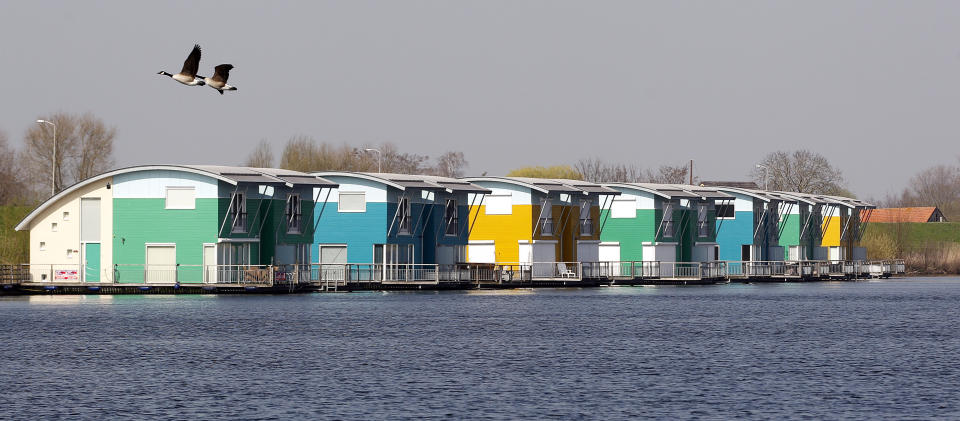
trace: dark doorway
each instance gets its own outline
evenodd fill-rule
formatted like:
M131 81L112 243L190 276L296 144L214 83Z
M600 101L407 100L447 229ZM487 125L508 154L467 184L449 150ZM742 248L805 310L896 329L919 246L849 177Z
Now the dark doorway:
M742 249L741 256L742 261L750 261L751 259L751 245L747 244L749 245L742 245Z

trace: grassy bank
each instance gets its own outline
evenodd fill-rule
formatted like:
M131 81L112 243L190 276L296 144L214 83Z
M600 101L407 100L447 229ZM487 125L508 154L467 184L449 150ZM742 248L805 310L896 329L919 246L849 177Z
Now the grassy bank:
M18 232L13 229L33 208L28 206L0 206L0 263L4 264L19 263L25 263L29 261L29 232Z
M870 223L861 245L867 248L868 259L883 259L904 258L908 271L921 273L952 274L960 274L960 223Z

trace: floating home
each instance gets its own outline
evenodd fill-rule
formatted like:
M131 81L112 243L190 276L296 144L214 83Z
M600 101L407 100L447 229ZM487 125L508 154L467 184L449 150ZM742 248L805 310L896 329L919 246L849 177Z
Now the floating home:
M597 184L581 181L525 178L517 177L469 177L463 179L491 191L480 200L471 200L470 219L471 223L469 239L468 260L473 263L501 263L527 265L535 262L544 264L542 270L548 272L553 270L552 262L567 262L592 261L599 257L600 233L602 226L597 224L601 211L601 197L620 194Z
M256 168L192 165L154 165L120 169L89 178L69 187L46 201L26 217L15 229L30 232L30 277L32 281L134 283L215 283L246 275L230 269L248 265L286 265L308 263L313 236L312 214L318 199L313 193L337 186L328 180L295 171Z
M718 242L720 246L719 255L720 260L733 261L783 261L786 255L780 241L781 234L785 226L783 221L792 222L789 218L790 213L797 209L797 198L780 193L757 190L728 187L715 187L732 196L733 200L729 204L718 208Z
M459 179L421 175L345 172L320 172L314 174L338 184L325 199L329 205L314 214L316 228L313 240L314 262L324 265L344 264L405 265L437 264L450 265L465 261L465 250L469 234L468 225L469 196L476 195L475 200L480 200L489 190Z
M819 205L818 213L821 218L821 230L820 247L815 249L815 260L828 260L832 261L851 260L866 260L866 250L858 245L869 221L871 213L875 206L869 203L855 199L835 196L794 193L787 193L794 196L801 197L816 201Z
M716 215L717 202L724 203L730 200L731 196L712 188L695 186L643 183L613 183L604 185L620 192L619 196L610 198L611 204L601 217L602 230L599 260L604 262L623 261L703 262L717 260Z

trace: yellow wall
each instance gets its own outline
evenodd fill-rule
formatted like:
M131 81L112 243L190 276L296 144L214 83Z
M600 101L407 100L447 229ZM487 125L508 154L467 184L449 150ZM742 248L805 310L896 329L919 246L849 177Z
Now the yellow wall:
M470 210L470 220L472 224L469 241L495 241L495 262L519 262L519 241L524 240L528 241L532 240L532 231L534 226L530 222L539 216L539 212L533 213L534 205L521 205L513 204L511 215L485 215L486 205L472 206ZM469 260L469 246L467 252ZM535 207L539 210L539 206Z
M473 225L468 241L495 241L495 262L508 263L519 261L519 242L534 240L556 241L555 254L557 261L576 261L577 240L599 240L600 213L598 206L592 206L591 211L594 227L594 235L579 237L579 206L555 203L552 208L555 231L554 235L542 235L532 236L540 215L540 205L521 205L513 204L513 213L509 215L485 215L485 205L471 207L470 218Z
M824 247L836 247L840 246L840 234L843 227L842 226L841 217L837 216L823 217L823 226L826 230L823 236L821 245Z

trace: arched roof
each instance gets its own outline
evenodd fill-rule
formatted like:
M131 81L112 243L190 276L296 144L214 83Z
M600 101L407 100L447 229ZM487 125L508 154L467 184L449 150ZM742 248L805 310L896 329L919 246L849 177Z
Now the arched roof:
M367 173L329 171L327 172L313 172L312 175L323 177L350 177L362 179L379 183L405 191L405 187L384 177L379 176Z
M529 182L509 177L498 177L484 176L482 177L465 177L461 179L470 182L484 181L501 182L514 185L519 186L547 194L550 192L546 189L535 185Z
M637 184L629 183L603 183L603 186L613 188L624 188L647 192L666 199L670 199L673 198L669 195L651 188L642 186Z
M20 231L28 229L34 218L52 206L58 201L81 188L101 180L118 175L143 171L160 170L185 172L207 176L236 186L237 181L205 167L199 166L173 165L150 165L148 166L140 166L130 167L114 170L85 179L70 186L45 201L24 218L14 229Z

